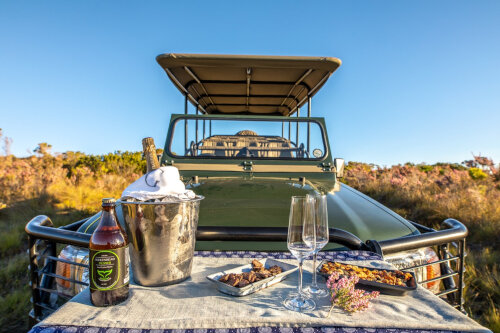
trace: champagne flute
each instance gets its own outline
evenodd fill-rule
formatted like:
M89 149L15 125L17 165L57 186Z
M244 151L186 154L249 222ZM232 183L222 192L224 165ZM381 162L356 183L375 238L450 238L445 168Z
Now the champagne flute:
M326 195L316 195L311 197L313 198L315 227L315 248L313 254L313 280L311 285L306 289L309 294L314 295L320 297L324 297L329 295L327 290L318 286L317 281L316 262L317 264L317 253L328 243L329 239L329 231Z
M317 306L303 291L302 286L303 260L314 252L315 242L314 207L312 197L308 196L293 196L291 200L291 208L289 218L289 223L287 243L288 248L294 257L298 260L299 266L298 294L292 293L285 299L283 303L286 308L290 310L301 312L312 310Z

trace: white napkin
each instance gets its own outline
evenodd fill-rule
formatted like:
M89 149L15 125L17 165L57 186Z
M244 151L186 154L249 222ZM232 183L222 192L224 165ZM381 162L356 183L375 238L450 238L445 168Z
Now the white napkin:
M156 199L155 201L170 201L187 200L195 198L195 193L189 190L186 190L184 184L180 179L179 170L173 166L163 166L144 175L125 189L122 194L122 199L128 199L132 198L141 201Z

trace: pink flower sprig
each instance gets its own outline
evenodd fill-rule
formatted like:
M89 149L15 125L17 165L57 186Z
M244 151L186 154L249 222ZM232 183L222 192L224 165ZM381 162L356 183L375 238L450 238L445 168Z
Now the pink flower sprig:
M375 298L379 295L379 291L367 292L360 289L356 289L355 286L359 281L359 277L355 275L340 278L340 274L338 272L334 272L329 277L326 284L331 296L332 306L328 315L329 317L334 305L336 305L348 312L352 313L364 310L369 307L369 301Z

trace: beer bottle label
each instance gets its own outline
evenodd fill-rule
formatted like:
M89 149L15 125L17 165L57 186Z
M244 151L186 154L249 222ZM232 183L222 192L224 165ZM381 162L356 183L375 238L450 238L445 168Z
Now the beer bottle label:
M120 288L129 284L129 260L128 247L122 247L122 248L99 250L90 250L90 270L91 274L90 283L90 288L94 290L112 290Z

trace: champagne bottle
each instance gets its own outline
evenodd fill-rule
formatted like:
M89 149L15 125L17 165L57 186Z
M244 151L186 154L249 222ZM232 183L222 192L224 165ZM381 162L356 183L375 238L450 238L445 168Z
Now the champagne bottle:
M151 137L147 137L142 139L143 151L147 164L147 173L148 173L159 168L160 164L156 153L156 149L154 141L155 140Z

